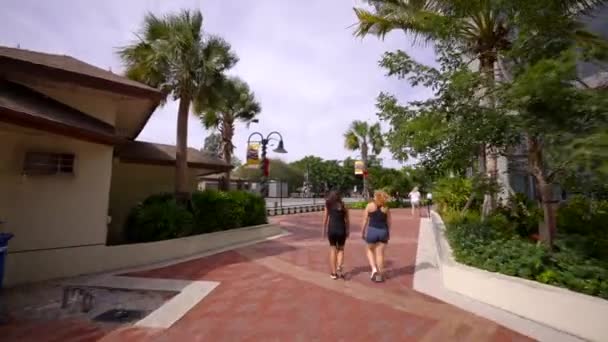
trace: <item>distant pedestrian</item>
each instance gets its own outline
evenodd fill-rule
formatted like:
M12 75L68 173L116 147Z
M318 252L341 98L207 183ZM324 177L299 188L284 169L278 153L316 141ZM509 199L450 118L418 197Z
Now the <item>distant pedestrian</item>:
M326 200L323 223L323 237L329 239L330 249L329 259L330 261L331 278L336 279L343 276L344 250L346 240L349 236L350 229L349 224L349 214L340 194L336 191L331 191Z
M420 209L420 203L421 195L418 189L418 187L414 187L412 191L409 194L410 203L412 212L412 216L414 215L416 208Z
M384 259L385 247L388 243L390 236L391 220L390 211L386 204L389 197L387 193L382 191L375 191L373 201L368 204L365 210L362 228L362 237L368 245L366 251L371 270L371 279L375 282L380 282L384 281Z

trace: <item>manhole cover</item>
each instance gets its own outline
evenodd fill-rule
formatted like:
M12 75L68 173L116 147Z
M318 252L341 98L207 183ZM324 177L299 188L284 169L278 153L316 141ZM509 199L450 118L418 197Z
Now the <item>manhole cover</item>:
M140 310L113 309L111 309L95 317L93 320L98 321L104 322L121 323L128 323L134 321L139 320L143 318L147 315L147 312Z

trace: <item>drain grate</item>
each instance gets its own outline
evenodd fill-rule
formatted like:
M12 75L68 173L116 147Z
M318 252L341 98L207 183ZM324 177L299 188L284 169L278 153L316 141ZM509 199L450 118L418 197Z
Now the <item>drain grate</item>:
M147 312L142 310L113 309L112 309L111 309L93 318L93 320L102 322L121 323L129 323L144 318L147 314Z

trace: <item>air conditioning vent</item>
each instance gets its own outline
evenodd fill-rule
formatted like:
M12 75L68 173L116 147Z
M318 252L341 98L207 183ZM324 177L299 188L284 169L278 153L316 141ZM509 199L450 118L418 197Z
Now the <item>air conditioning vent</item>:
M43 175L66 174L74 174L74 164L75 156L74 154L62 153L32 152L27 152L25 158L23 172L26 175Z

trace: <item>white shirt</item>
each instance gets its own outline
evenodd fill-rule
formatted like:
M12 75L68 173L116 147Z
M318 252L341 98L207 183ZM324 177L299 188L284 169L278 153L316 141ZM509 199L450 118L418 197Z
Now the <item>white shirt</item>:
M409 193L410 200L413 202L419 202L420 200L421 194L419 193L421 192L415 191Z

